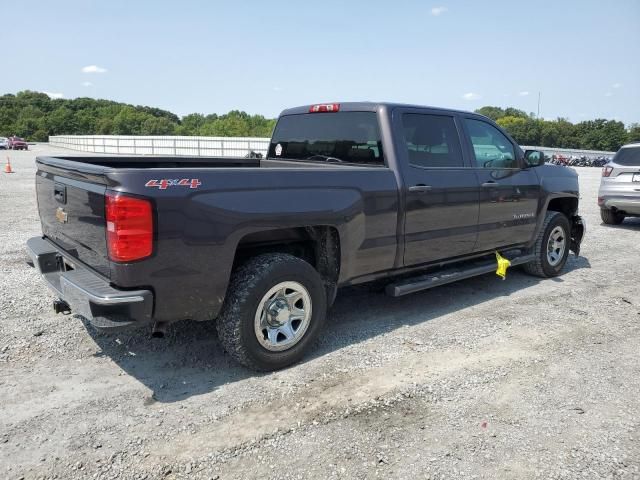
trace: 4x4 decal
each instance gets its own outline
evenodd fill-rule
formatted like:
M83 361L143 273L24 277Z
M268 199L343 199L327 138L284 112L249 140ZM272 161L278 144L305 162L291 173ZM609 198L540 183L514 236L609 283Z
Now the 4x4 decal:
M145 185L145 187L156 187L161 190L165 190L169 187L176 186L187 186L191 189L196 189L202 184L199 179L162 179L158 180L154 179L148 181Z

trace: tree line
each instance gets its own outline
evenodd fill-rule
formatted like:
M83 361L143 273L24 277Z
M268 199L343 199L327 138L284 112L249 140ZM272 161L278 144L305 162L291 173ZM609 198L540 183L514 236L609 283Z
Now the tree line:
M23 91L16 94L6 94L0 97L0 136L16 135L31 141L46 141L50 135L173 135L269 137L274 126L275 120L235 110L223 115L192 113L181 118L171 112L157 108L131 105L107 100L87 98L65 99L53 99L43 93L31 91Z
M618 150L622 145L635 141L640 141L640 124L635 123L626 128L623 122L614 120L598 119L572 123L562 117L555 120L536 119L534 114L528 114L524 111L513 108L503 108L492 106L485 106L475 111L491 118L503 128L521 145L612 151Z
M107 100L87 98L65 99L53 99L43 93L31 91L23 91L16 94L6 94L0 97L0 136L17 135L31 141L47 141L49 135L176 135L270 137L276 120L235 110L223 115L192 113L181 118L171 112L157 108L131 105ZM627 127L620 121L601 119L572 123L562 118L552 120L536 119L534 115L517 109L486 106L475 111L491 118L508 131L519 144L524 145L615 151L623 144L640 140L640 124L636 123Z

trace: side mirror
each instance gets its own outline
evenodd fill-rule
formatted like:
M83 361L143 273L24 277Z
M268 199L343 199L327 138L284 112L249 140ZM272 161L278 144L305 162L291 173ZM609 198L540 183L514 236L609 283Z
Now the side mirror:
M545 157L543 152L535 150L526 150L524 156L525 162L528 167L536 167L545 164Z

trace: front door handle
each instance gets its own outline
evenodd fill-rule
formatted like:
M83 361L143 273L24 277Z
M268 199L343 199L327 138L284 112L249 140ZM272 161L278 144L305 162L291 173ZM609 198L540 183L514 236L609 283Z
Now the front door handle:
M499 185L497 182L493 181L489 181L489 182L482 183L481 186L485 188L489 188L496 187Z
M419 184L409 187L409 192L414 192L423 193L432 190L432 186L429 185Z

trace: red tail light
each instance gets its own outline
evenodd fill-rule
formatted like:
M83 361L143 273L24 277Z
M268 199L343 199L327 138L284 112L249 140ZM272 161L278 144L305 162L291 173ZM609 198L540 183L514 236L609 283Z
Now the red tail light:
M309 109L309 113L330 112L338 112L340 108L340 104L334 103L332 104L322 104L312 105Z
M613 167L608 166L604 166L602 172L602 177L609 177L611 174L613 170Z
M105 206L106 228L107 248L110 259L117 262L127 262L141 259L150 256L153 250L153 219L151 201L108 192L105 197Z

